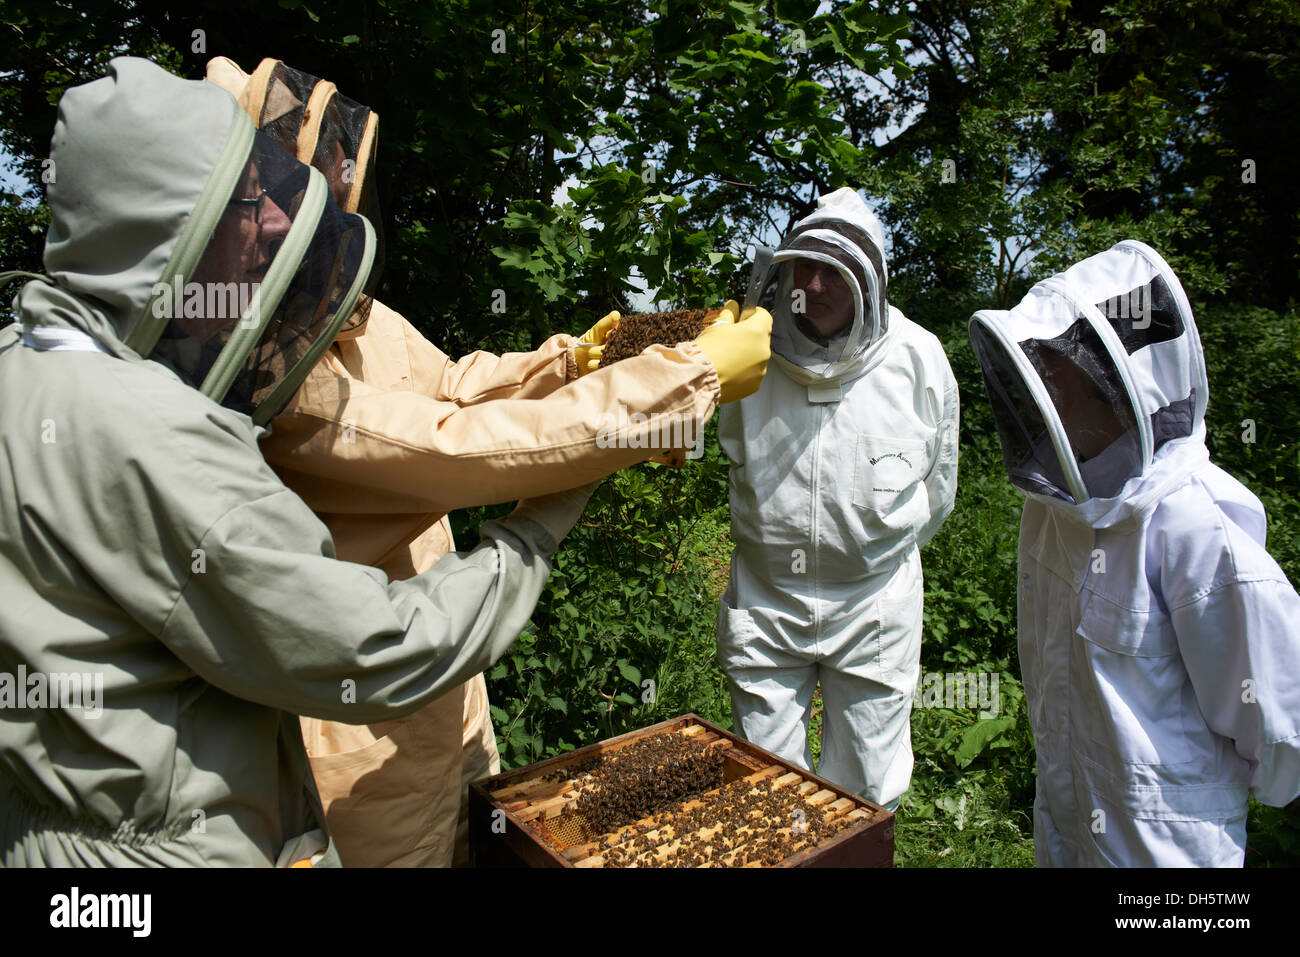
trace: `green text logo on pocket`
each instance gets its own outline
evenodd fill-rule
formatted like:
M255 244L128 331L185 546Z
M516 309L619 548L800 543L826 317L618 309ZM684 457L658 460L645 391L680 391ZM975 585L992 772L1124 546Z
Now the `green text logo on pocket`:
M919 439L858 434L856 464L853 488L854 503L882 514L893 509L900 496L916 485L927 469L926 443Z
M873 469L873 481L880 484L873 484L871 491L881 493L898 493L911 484L914 468L912 460L904 450L886 452L868 459Z

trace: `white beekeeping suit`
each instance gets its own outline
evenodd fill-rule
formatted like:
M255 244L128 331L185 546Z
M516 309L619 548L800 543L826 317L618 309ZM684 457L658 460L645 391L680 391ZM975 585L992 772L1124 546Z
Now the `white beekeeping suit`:
M821 684L824 715L820 775L872 800L892 807L909 785L912 767L909 716L919 668L923 590L919 550L952 510L957 476L958 390L941 344L886 301L886 272L880 226L858 195L846 188L822 197L815 212L797 224L773 258L763 286L763 303L773 315L772 360L760 391L721 410L719 439L730 460L731 533L736 546L718 620L719 659L730 680L735 726L746 738L806 768L812 768L807 736L813 692ZM852 322L835 336L821 337L809 321L817 298L795 284L797 270L832 270L852 292Z
M1243 863L1248 792L1267 805L1284 806L1300 793L1300 600L1265 546L1265 515L1257 497L1209 461L1203 421L1209 394L1202 351L1185 292L1163 259L1143 243L1126 241L1039 284L1010 312L980 311L971 320L971 337L993 403L1010 479L1026 496L1019 543L1019 652L1037 750L1036 853L1040 866L1239 866Z

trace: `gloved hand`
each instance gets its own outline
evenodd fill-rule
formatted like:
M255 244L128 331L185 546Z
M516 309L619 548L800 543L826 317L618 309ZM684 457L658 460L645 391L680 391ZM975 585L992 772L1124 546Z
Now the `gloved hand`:
M740 399L757 391L761 384L771 352L770 341L773 320L769 312L761 308L747 310L745 319L739 320L740 306L735 300L730 300L723 307L719 320L705 329L695 340L712 362L718 374L721 388L720 403L726 403Z
M599 480L585 486L534 498L520 500L510 517L522 517L530 519L545 528L558 544L573 527L584 510L591 495L599 484Z
M593 344L589 345L579 345L574 348L579 377L597 369L603 350L603 345L612 331L617 327L621 317L619 312L611 311L581 336L580 342Z

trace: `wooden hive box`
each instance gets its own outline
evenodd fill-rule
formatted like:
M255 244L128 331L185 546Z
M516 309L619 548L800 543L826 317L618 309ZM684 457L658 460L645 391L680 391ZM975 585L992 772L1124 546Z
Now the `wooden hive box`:
M782 759L691 713L525 767L472 783L469 794L470 858L479 867L521 867L689 866L681 861L693 849L708 866L764 866L744 858L763 846L770 863L779 867L888 867L893 865L894 823L892 813ZM595 833L578 804L585 788L591 788L593 777L568 770L638 742L666 734L681 734L696 744L722 751L724 784L606 833ZM801 822L817 817L818 827L841 829L813 843L812 827L802 823L787 827L710 823L710 814L725 813L725 803L763 801L762 795L795 809L791 816Z

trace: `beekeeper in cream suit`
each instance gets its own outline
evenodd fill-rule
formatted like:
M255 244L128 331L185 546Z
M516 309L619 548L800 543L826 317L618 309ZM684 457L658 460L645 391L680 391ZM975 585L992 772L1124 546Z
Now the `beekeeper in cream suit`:
M879 222L854 191L845 187L821 198L815 211L796 225L772 258L759 300L773 314L772 363L759 391L721 411L719 437L730 463L731 533L736 545L718 619L718 654L730 682L735 727L751 741L809 769L808 726L814 690L821 684L824 718L819 775L891 808L909 785L912 763L909 716L919 668L923 593L919 548L933 536L953 507L957 476L958 389L940 342L887 303L884 247Z
M1035 845L1039 866L1240 866L1245 858L1247 794L1268 805L1285 806L1300 790L1300 599L1264 546L1267 519L1257 497L1209 460L1204 419L1209 396L1205 364L1190 305L1176 276L1154 249L1127 240L1035 286L1013 311L980 311L971 320L970 335L995 412L1011 482L1026 495L1019 540L1018 634L1020 659L1038 756Z
M330 528L340 556L403 578L428 569L454 548L447 513L453 509L540 495L591 482L654 454L644 424L625 443L600 444L601 423L629 413L643 421L685 421L698 436L717 407L756 390L769 354L770 318L764 312L744 322L713 325L695 341L653 348L596 372L601 347L577 344L602 341L620 318L613 312L582 336L554 335L533 352L496 355L479 351L455 361L378 299L365 298L259 443L267 460ZM442 866L468 863L467 784L501 770L482 674L403 721L351 724L303 716L303 734L335 840L346 866ZM344 209L373 216L378 115L340 93L332 83L268 58L249 75L225 57L210 61L207 78L235 96L257 126L322 173Z

